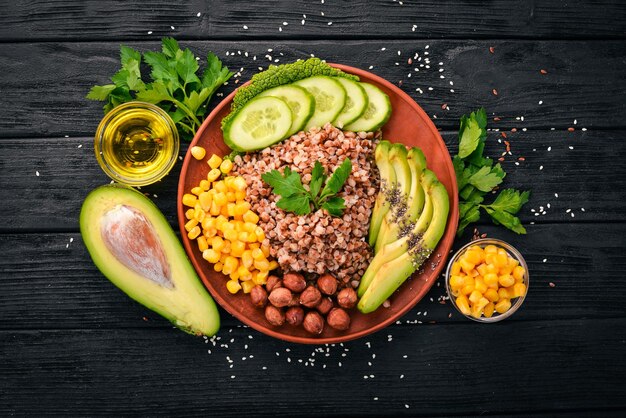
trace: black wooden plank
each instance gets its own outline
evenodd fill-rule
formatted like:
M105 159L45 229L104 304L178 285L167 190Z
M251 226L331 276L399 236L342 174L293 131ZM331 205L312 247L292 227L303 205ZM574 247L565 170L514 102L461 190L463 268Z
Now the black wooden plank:
M517 322L496 325L462 324L447 326L417 326L399 329L391 328L370 337L336 346L321 347L293 345L262 336L247 329L234 328L214 344L170 330L129 330L5 331L0 334L0 347L3 357L0 367L0 409L1 414L126 415L132 413L156 415L241 416L254 408L254 415L270 416L319 415L348 416L394 416L519 413L543 412L584 409L625 408L623 375L626 371L624 335L616 330L626 328L626 319Z
M584 1L578 0L564 2L560 0L526 1L513 2L502 0L479 3L458 0L441 2L435 0L407 1L378 0L334 1L315 1L295 0L242 2L214 1L210 2L159 0L148 4L138 1L117 2L91 0L78 2L65 0L50 2L39 1L7 3L0 8L0 39L13 41L150 39L162 35L175 36L182 39L328 38L476 38L623 38L626 34L626 9L622 3L609 0Z
M623 70L624 53L623 42L495 41L344 41L339 48L336 42L325 41L203 42L185 42L200 56L213 49L235 72L243 68L241 80L245 81L261 67L266 68L270 62L284 63L313 54L329 60L368 69L395 83L402 82L402 88L418 101L442 130L457 128L459 116L479 106L485 106L490 114L500 117L500 121L491 125L495 128L556 128L562 132L569 128L612 128L625 127L626 102L621 99L626 91L626 74ZM93 84L105 84L119 66L117 42L94 43L72 43L0 44L0 66L3 70L0 86L3 96L0 106L0 113L7 116L0 120L0 137L59 136L91 136L102 116L100 104L83 98ZM159 49L159 44L153 43L130 44L142 50ZM222 92L227 93L236 86L234 79ZM494 53L489 52L489 46L495 46Z
M169 323L128 298L111 284L97 271L83 245L79 233L67 234L18 234L0 235L0 314L0 329L132 328L157 327L170 327ZM624 316L623 300L626 295L626 284L622 278L626 263L623 251L625 245L626 223L614 224L554 224L529 226L527 236L518 236L493 226L481 227L481 232L511 242L522 252L528 262L531 281L529 295L523 306L512 318L517 321L549 319L596 318ZM446 292L441 278L427 296L400 321L404 324L438 322L469 322L458 314L450 303L441 301ZM222 312L223 323L227 326L238 324L237 320ZM471 239L470 232L455 242L457 248Z
M508 133L505 140L500 132L490 132L486 154L496 159L507 149L503 141L510 141L512 156L507 155L502 163L508 173L503 186L533 190L530 201L519 215L525 223L538 222L626 221L626 164L623 159L615 157L626 153L626 131L588 131L584 132L532 131ZM83 137L47 139L1 139L2 151L0 155L0 200L6 210L0 211L0 230L5 232L14 231L32 231L77 230L80 207L87 193L98 186L110 182L94 160L93 139ZM161 183L141 189L151 196L172 224L176 226L176 190L181 165L180 161ZM452 153L456 153L458 140L456 132L444 132L443 135ZM186 150L185 144L180 152L183 156ZM546 215L534 216L544 210Z

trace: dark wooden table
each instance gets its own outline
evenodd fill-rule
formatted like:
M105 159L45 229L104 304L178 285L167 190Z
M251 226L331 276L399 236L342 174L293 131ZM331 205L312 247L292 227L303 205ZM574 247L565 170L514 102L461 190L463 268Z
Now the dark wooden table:
M127 415L372 415L622 415L626 410L626 128L626 7L623 2L606 0L446 1L265 1L59 1L4 1L0 6L0 330L0 415ZM245 327L222 310L223 327L214 341L188 336L126 297L97 271L83 246L78 229L78 210L88 191L109 181L97 166L93 153L93 134L102 114L100 105L83 98L92 84L105 84L117 68L120 42L142 50L157 49L161 36L174 36L200 56L212 50L244 81L272 62L288 62L311 55L370 70L401 86L429 113L439 129L454 154L459 116L483 105L490 115L487 155L498 158L509 140L511 152L504 161L508 186L532 190L532 198L520 215L529 233L519 237L486 221L477 225L479 232L510 241L522 251L530 265L531 285L524 307L510 319L497 325L476 324L463 318L441 297L445 294L441 279L426 298L396 324L374 335L348 343L328 346L300 346L273 339ZM145 189L176 228L175 195L180 165L162 184ZM472 228L455 243L457 247L471 240ZM233 82L221 91L227 93L237 85Z

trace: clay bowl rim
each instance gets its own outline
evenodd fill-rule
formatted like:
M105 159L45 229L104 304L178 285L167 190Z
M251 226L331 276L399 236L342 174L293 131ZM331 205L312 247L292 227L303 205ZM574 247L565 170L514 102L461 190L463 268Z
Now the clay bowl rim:
M436 249L444 259L439 261L435 268L429 272L428 277L421 289L410 302L386 319L360 331L338 336L320 338L316 337L303 337L281 332L284 328L275 329L252 320L248 316L230 308L231 303L224 298L214 289L213 285L203 272L203 268L197 263L196 258L189 256L192 252L191 241L187 236L184 226L186 221L182 201L182 197L185 192L185 180L192 157L189 150L198 143L204 132L219 112L226 106L230 105L238 89L236 89L221 101L206 118L189 145L181 170L178 184L177 203L177 212L182 241L187 255L201 280L212 296L222 308L246 325L266 335L292 343L321 345L351 341L372 334L385 328L393 323L403 316L419 302L429 292L446 265L445 261L453 244L458 222L458 187L451 158L446 166L452 185L452 190L448 190L451 199L447 225L443 236ZM371 80L380 85L384 86L398 96L416 112L428 127L437 140L442 152L448 152L444 141L434 124L423 109L405 92L382 77L361 69L341 64L329 63L329 65L351 74ZM249 85L249 81L239 87ZM415 272L409 280L415 277Z

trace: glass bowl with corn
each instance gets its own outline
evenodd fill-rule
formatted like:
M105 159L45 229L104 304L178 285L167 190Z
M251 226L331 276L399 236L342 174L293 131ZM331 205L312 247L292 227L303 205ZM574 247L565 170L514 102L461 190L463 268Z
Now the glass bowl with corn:
M449 262L445 275L447 292L453 304L459 312L468 318L480 322L492 323L503 320L511 316L522 304L529 288L529 277L527 264L520 252L504 241L491 238L486 238L470 242L457 251Z

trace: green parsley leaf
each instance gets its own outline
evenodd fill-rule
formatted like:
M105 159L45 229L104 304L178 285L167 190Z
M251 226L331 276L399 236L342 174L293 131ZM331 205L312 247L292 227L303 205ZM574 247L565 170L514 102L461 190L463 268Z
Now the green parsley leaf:
M477 111L471 113L469 117L464 115L461 119L459 134L459 152L458 154L460 158L466 158L476 149L479 144L480 140L486 138L486 112L483 107Z
M487 212L495 223L504 226L509 229L518 234L526 234L526 230L521 224L521 222L519 218L505 211L498 211L493 209L488 206L485 206Z
M457 236L462 235L466 227L470 224L476 222L480 219L480 215L479 206L471 202L461 202L459 205L459 223L457 231Z
M319 161L316 161L313 169L311 175L311 180L309 184L309 192L312 198L312 199L316 199L322 185L326 179L326 174L325 176L323 167Z
M497 172L492 172L490 167L485 166L481 168L474 174L468 178L468 183L472 185L481 191L485 192L489 192L502 182L502 179Z
M322 191L320 197L320 201L331 195L338 193L349 176L351 172L352 166L350 159L346 158L338 168L336 169L328 180Z
M332 216L341 216L344 209L346 208L344 199L336 196L328 199L323 203L321 207L327 211Z
M108 84L101 86L96 85L91 88L87 96L88 99L95 100L103 101L107 99L109 95L117 86L113 84Z
M298 194L309 194L302 185L300 176L297 172L293 172L287 165L284 170L282 175L278 170L273 170L262 175L262 179L273 188L274 193L286 197Z
M494 202L486 206L496 211L504 211L513 214L518 213L521 208L528 200L530 195L529 191L520 192L520 191L513 189L503 189L498 195Z
M286 211L289 211L301 216L307 214L311 212L310 203L310 198L308 194L303 195L294 195L286 197L281 197L281 199L276 202L276 206Z

